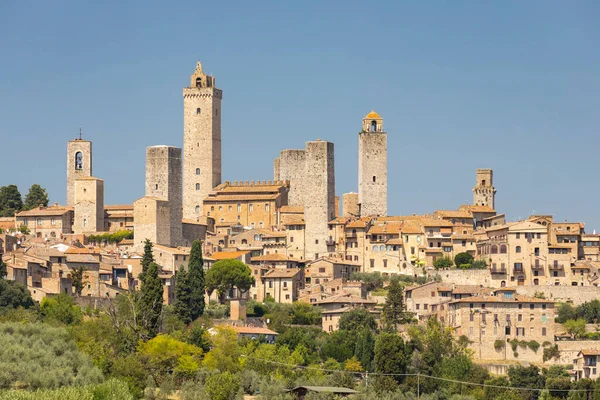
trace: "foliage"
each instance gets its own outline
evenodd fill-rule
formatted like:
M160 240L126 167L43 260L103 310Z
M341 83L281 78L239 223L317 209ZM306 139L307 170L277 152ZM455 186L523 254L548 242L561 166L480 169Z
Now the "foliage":
M372 291L378 288L382 288L386 278L381 275L381 273L377 272L367 273L369 272L355 272L351 274L350 279L353 280L360 281L364 283L367 291Z
M583 319L590 324L600 322L600 300L594 298L594 300L580 304L579 306L574 307L570 304L566 303L562 303L558 306L556 322L564 324L566 321L571 320Z
M434 260L433 265L436 269L440 270L451 268L454 264L452 258L448 256L443 256L445 257L440 257Z
M190 312L189 316L193 322L204 313L205 305L205 277L203 263L201 242L197 240L192 243L192 245L188 267L188 277L190 290L189 301L189 306Z
M1 256L0 257L0 279L4 279L7 275L7 268L6 264L3 260ZM1 231L0 233L2 233Z
M467 265L471 266L473 264L474 260L473 256L469 253L467 252L463 252L457 254L454 259L454 263L458 266Z
M544 292L538 291L537 290L534 294L534 298L541 299L545 299L545 295Z
M26 225L22 224L21 224L18 229L20 233L24 235L28 235L30 232L29 228Z
M142 324L147 331L150 338L154 337L158 332L160 318L162 313L163 299L163 286L162 281L158 275L158 265L152 261L148 267L144 275L144 279L141 286L139 298L139 303L140 313L142 320Z
M394 333L383 332L376 339L374 351L374 360L373 360L375 371L379 374L402 374L406 373L407 361L405 353L405 346L402 337ZM403 376L394 376L394 379L400 384L403 380Z
M200 369L200 358L203 350L197 347L177 340L167 335L159 335L147 342L139 344L138 351L140 358L158 386L163 383L165 377L171 370L176 378L190 378Z
M241 261L233 259L226 259L215 262L213 266L209 269L206 275L206 287L209 294L216 290L221 301L224 296L235 288L241 293L247 292L254 282L250 268Z
M0 279L0 310L15 309L19 307L28 308L33 307L35 303L32 298L30 293L25 286L15 283Z
M151 264L155 261L153 255L153 250L152 252L153 244L149 239L145 239L144 244L143 256L141 261L142 271L139 276L140 281L143 283L145 279L145 275L147 270Z
M388 294L383 308L381 317L383 322L388 329L392 328L397 329L398 325L405 323L410 321L410 316L405 310L403 287L395 275L390 281L388 288Z
M86 283L85 281L84 283L84 274L85 268L82 266L78 267L74 267L71 272L72 284L73 287L77 296L81 296L83 288Z
M175 313L184 324L189 324L192 320L190 304L191 300L191 289L188 274L182 265L179 270L175 274L175 301L173 305Z
M471 265L471 269L486 269L487 267L485 260L474 260Z
M205 309L205 313L208 317L216 319L220 319L228 317L230 313L230 308L229 303L223 304L211 300L208 305Z
M300 325L316 325L320 326L322 322L321 309L312 305L308 303L302 302L297 301L292 304L291 315L291 324Z
M208 331L201 323L195 322L190 326L187 336L187 342L202 349L204 352L208 352L210 349L210 341L208 335L209 335Z
M240 381L239 377L227 371L207 377L205 388L206 388L206 393L214 400L233 400L235 399L240 387Z
M45 297L40 304L40 312L44 321L52 322L67 325L77 324L81 322L83 315L81 310L75 303L73 297L63 293L57 296L49 297Z
M8 391L0 392L0 400L35 400L39 399L50 400L122 400L133 400L134 398L129 391L126 383L115 379L111 379L96 385L90 385L74 387L63 387L56 389L39 389L30 392L26 391Z
M23 207L22 198L17 186L13 184L14 185L9 185L0 187L0 217L10 217L14 216L16 212L20 211Z
M344 312L341 317L339 323L339 329L342 330L352 331L356 331L364 327L374 330L377 328L377 324L372 314L367 310L363 308L356 308L348 312Z
M355 348L354 355L360 362L364 370L368 371L372 371L372 361L374 357L375 338L372 330L368 327L364 327L356 332Z
M575 339L585 335L586 329L586 320L580 318L576 320L568 320L562 324L569 335L570 335Z
M494 347L496 351L500 351L500 350L505 348L506 344L506 343L504 340L498 339L494 341Z
M558 347L559 346L555 344L555 345L548 347L544 348L543 351L543 361L545 362L550 360L554 358L558 358L560 354Z
M210 335L210 340L212 348L203 360L203 365L209 369L218 370L222 372L226 371L233 372L237 372L240 367L238 360L240 353L237 337L237 333L231 328L224 326L218 326L214 328L214 333Z
M352 357L355 352L355 335L351 332L343 330L339 330L331 333L327 338L325 343L322 347L321 352L324 359L330 358L342 362Z
M0 388L16 388L23 389L54 388L72 385L96 384L102 382L102 374L93 364L89 357L78 351L74 343L69 339L67 331L62 328L54 328L44 324L33 324L5 323L0 325Z
M111 233L106 233L91 235L87 235L88 242L101 243L105 242L110 244L119 243L123 240L130 239L134 239L134 234L132 230L121 230Z
M28 194L26 195L23 207L24 210L29 210L40 206L47 207L49 202L47 191L38 184L33 184L29 189Z
M545 387L545 376L541 375L538 367L533 365L526 367L519 365L509 367L508 371L508 375L510 382L510 386L517 388L534 388L541 389ZM537 398L537 392L529 390L514 390L522 399L529 400Z

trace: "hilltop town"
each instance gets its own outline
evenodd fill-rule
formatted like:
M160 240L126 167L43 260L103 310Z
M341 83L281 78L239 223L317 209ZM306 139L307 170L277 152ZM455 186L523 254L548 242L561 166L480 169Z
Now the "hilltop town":
M504 374L515 363L568 365L571 380L599 377L596 362L600 356L599 321L586 321L584 332L574 331L559 318L559 307L576 308L600 298L600 235L586 232L583 221L558 221L551 215L533 215L515 222L505 215L497 203L493 169L475 170L472 204L447 204L447 208L424 214L388 215L387 135L383 119L375 110L357 117L358 163L356 193L335 193L334 143L309 137L304 149L284 149L273 155L273 175L253 181L222 180L222 175L221 132L222 91L198 62L183 93L184 121L183 148L160 145L146 147L145 194L131 204L104 204L104 179L93 175L93 165L109 156L93 153L91 141L78 138L66 143L66 203L37 207L0 219L0 253L6 266L7 280L25 285L36 302L63 294L77 298L77 303L95 308L121 295L139 290L145 246L149 240L163 286L164 305L175 303L176 272L189 266L192 243L200 240L205 271L221 260L239 260L248 266L254 281L248 291L233 290L225 294L229 314L218 323L230 326L246 337L264 336L274 342L279 332L264 319L248 316L248 304L270 302L288 304L305 303L321 311L321 329L327 333L336 332L344 315L360 308L368 311L380 325L389 283L394 276L403 282L403 303L414 324L426 325L431 318L451 329L454 339L465 338L474 360L494 373ZM206 302L221 300L216 293L206 294ZM74 288L74 278L85 284ZM396 327L400 334L406 334L405 327Z

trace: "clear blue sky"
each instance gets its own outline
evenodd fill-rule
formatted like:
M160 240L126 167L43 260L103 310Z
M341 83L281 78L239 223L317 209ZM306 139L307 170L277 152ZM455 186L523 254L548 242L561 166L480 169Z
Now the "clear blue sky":
M48 189L51 201L65 202L66 143L83 127L85 138L93 141L94 175L105 180L106 204L129 203L143 195L145 146L160 144L182 146L182 90L199 59L223 91L223 180L272 180L272 163L282 148L303 148L304 142L319 138L335 142L337 194L357 190L357 135L363 118L372 108L382 115L388 135L389 213L398 215L454 208L471 200L476 168L494 168L497 208L512 220L534 212L552 214L559 220L586 221L586 230L600 229L598 162L600 114L600 3L593 1L405 1L369 2L339 1L213 1L48 1L0 2L0 140L2 167L0 185L16 183L24 195L30 185L37 182Z

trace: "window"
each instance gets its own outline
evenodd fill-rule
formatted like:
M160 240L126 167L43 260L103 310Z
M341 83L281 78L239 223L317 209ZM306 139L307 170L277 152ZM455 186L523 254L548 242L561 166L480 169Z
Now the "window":
M83 219L83 226L86 227L87 225L87 219Z
M520 239L520 233L516 233L516 239Z
M252 212L253 210L253 204L249 204L249 212Z
M540 251L538 247L534 248L534 255L537 257L539 257L540 253Z
M199 191L200 189L200 184L198 183L196 183L195 188L195 190Z
M197 108L196 113L197 115L201 114L201 108Z
M378 251L378 246L376 245L374 245L372 249L374 250L372 251Z
M195 170L196 175L200 175L200 168L196 168L196 172Z
M517 327L516 330L516 336L525 336L525 328L521 327Z
M501 245L500 248L500 253L502 254L506 254L507 252L507 246L505 245Z
M546 328L544 327L542 327L542 336L546 336Z
M497 254L498 252L498 246L494 245L492 245L491 248L491 254Z
M518 314L518 320L517 318L518 322L522 322L522 318L523 320L522 315L523 314Z
M75 157L75 169L78 170L82 170L83 168L83 156L82 152L78 151L80 152L76 152Z
M505 329L505 335L510 335L511 333L511 328L510 326L506 326Z
M228 206L228 211L232 211L232 206L230 206L232 205Z
M222 211L222 206L219 206L219 211Z
M215 207L213 206L211 206L211 211L215 211Z
M419 310L420 308L420 304L416 304L415 306L416 310Z
M470 322L473 322L474 320L474 314L471 313L470 316Z
M318 244L319 243L318 239L315 239L315 244Z
M56 219L55 218L51 218L51 225L56 225Z
M42 225L42 219L40 218L37 219L37 224L38 226Z
M254 229L255 225L255 224L253 221L251 224L251 228Z
M521 253L521 246L516 246L515 250L517 254L518 253Z
M267 213L270 209L270 207L269 203L266 203L265 206L265 211L267 211Z
M376 182L376 176L373 176L372 178L373 182Z
M536 237L538 238L536 239L541 239L541 233L537 233Z
M195 212L198 213L200 212L200 207L201 206L197 205L195 207Z
M370 259L370 267L373 268L374 268L374 261L375 261L374 259Z
M241 204L237 204L237 211L238 213L241 212Z
M386 268L387 268L387 261L389 260L385 259L383 261L383 267Z

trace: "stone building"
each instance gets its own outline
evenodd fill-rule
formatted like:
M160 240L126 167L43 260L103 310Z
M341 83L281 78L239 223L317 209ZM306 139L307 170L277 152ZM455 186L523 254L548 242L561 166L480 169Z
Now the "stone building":
M482 206L486 206L492 209L495 209L495 196L496 190L493 186L493 171L490 169L477 169L476 174L476 185L473 189L473 193L474 197L473 202L474 205Z
M146 196L134 202L134 234L136 244L141 245L147 238L155 244L174 247L182 242L182 206L181 149L169 146L152 146L147 148L146 157Z
M133 230L134 225L133 214L133 205L126 204L128 205L104 205L105 217L104 216L105 225L105 231L114 232L125 230Z
M93 233L105 230L104 188L104 181L94 177L83 177L75 179L74 216L73 232L76 234L82 234Z
M73 207L67 207L55 205L46 207L39 207L29 210L20 212L16 214L15 221L17 227L24 225L28 228L31 234L39 238L59 238L63 235L71 234L73 225L74 214Z
M383 128L383 120L376 112L372 111L363 119L362 126L362 130L359 134L358 175L358 201L359 211L361 216L383 216L387 215L387 134Z
M268 229L279 224L278 217L278 212L281 207L287 204L288 198L289 182L275 181L254 181L226 182L217 186L207 197L203 199L204 215L213 218L216 224L233 226L238 224L248 228Z
M81 139L76 139L68 142L67 151L67 206L73 206L75 199L75 181L77 178L88 177L92 177L92 143L93 142Z
M358 197L357 193L352 192L350 193L344 193L342 196L342 215L345 217L359 217Z
M215 78L204 73L200 62L198 62L195 70L190 79L190 86L183 89L184 107L184 132L183 149L184 153L183 170L184 185L183 192L183 214L186 219L195 219L202 215L203 209L203 201L215 187L221 183L221 112L222 90L215 87Z

